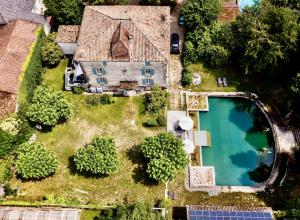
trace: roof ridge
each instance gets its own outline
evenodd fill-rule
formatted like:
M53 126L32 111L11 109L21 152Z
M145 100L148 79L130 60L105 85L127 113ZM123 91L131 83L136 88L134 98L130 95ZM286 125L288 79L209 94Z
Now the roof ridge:
M134 25L142 34L151 44L151 45L155 47L155 48L166 60L167 62L168 60L166 57L157 47L148 37L144 32L140 30L140 29L132 19L130 19L133 23Z
M131 20L131 18L126 19L118 18L117 19L112 17L108 15L103 13L103 12L98 11L93 7L100 7L98 6L85 6L88 8L94 11L107 17L113 20Z

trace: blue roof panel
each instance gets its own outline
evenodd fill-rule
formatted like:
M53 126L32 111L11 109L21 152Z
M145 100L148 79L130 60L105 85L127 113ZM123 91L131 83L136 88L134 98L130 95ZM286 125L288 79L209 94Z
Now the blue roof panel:
M265 212L245 211L224 211L210 210L212 211L206 210L194 210L190 209L189 212L189 219L192 220L272 220L272 214L269 212Z

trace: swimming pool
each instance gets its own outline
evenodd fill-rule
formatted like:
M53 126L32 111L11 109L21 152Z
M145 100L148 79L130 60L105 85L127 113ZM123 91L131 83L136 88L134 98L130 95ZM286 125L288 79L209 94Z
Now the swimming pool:
M253 6L255 4L257 4L255 3L260 1L258 0L239 0L238 3L239 9L242 10L247 6Z
M250 101L242 98L215 98L209 97L209 112L199 112L199 128L202 130L208 130L211 134L211 147L202 147L202 164L205 166L214 166L216 175L216 185L223 186L254 186L258 184L249 175L249 171L253 171L263 163L271 167L274 159L274 145L273 136L271 130L260 128L262 123L268 126L266 119L258 107ZM261 119L258 124L257 118Z

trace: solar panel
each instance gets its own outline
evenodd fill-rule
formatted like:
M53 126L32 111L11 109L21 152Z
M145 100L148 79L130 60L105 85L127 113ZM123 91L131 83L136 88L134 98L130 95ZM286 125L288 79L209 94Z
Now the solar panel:
M272 220L272 216L270 212L265 212L245 211L222 211L194 210L189 210L189 219L192 220Z

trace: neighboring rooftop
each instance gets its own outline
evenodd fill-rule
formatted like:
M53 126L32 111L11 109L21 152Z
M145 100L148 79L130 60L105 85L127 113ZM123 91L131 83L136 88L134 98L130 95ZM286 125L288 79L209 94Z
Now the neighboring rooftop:
M222 7L221 11L218 17L218 20L224 22L229 22L233 20L237 17L239 13L239 9L238 2L237 0L226 0L228 1L224 1Z
M272 209L268 207L245 208L236 207L230 206L214 206L188 205L187 207L186 205L187 215L187 219L190 220L197 220L204 219L208 220L223 219L228 219L251 220L272 220Z
M61 43L76 43L77 41L78 36L80 28L80 26L78 25L60 25L58 31L57 37L56 38L56 42Z
M3 220L12 220L14 219L31 220L35 219L40 220L80 220L81 210L74 209L60 208L35 208L23 207L25 208L19 207L1 207L0 210L0 219Z
M142 62L146 61L155 61L159 62L168 60L170 51L170 8L159 6L86 6L78 38L78 48L74 58L78 61L138 61Z
M35 22L42 24L46 21L42 15L32 13L32 9L34 8L35 0L0 0L0 14L2 17L7 23L12 20L17 19L22 19ZM0 24L1 22L1 16L0 18Z
M0 26L0 34L1 38L0 45L0 78L1 76L0 85L0 91L3 91L15 94L17 93L19 86L19 75L22 70L22 67L27 55L28 55L30 47L36 38L35 32L38 26L37 23L21 20L17 20L11 22L6 25Z

